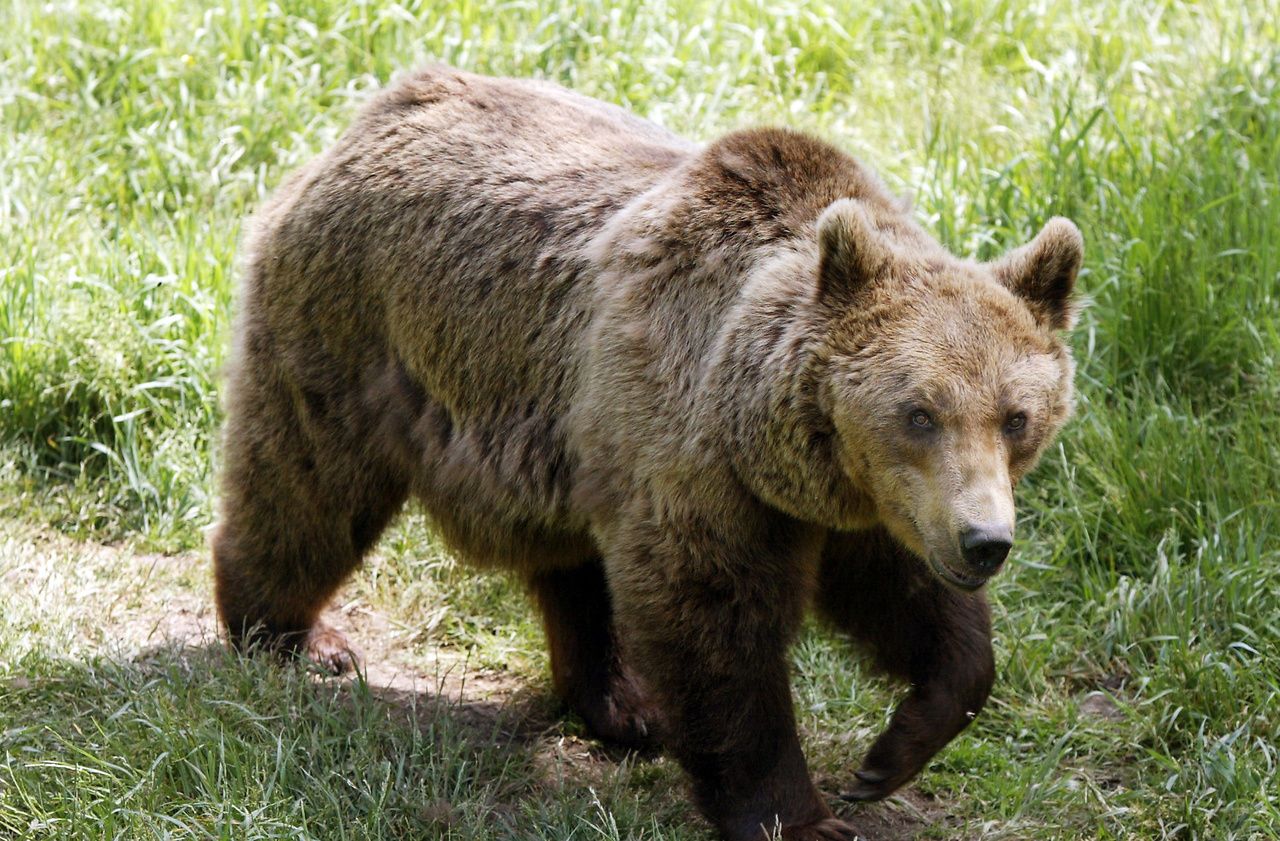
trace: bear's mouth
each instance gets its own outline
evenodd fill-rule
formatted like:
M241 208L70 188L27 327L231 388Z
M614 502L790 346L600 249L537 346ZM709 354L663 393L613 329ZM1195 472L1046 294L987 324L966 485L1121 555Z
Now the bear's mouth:
M947 583L966 592L972 592L982 587L989 580L984 577L975 577L967 576L957 572L933 554L928 554L928 561L932 570Z

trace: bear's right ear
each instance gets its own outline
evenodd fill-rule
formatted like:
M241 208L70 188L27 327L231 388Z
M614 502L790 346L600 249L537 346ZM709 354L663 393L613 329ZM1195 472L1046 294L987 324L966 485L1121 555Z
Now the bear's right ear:
M1070 329L1075 319L1072 297L1075 281L1083 259L1084 244L1080 231L1073 223L1063 217L1054 217L1047 222L1039 234L1029 243L1013 251L991 264L998 280L1022 299L1040 323L1054 330Z
M848 198L837 200L827 207L817 220L819 255L818 297L837 292L849 293L879 275L892 256L889 247L876 230L873 222L859 202Z

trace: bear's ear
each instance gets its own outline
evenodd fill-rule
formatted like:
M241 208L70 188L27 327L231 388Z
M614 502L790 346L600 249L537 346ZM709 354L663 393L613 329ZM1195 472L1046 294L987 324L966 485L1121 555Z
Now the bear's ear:
M992 264L997 279L1025 302L1039 322L1055 330L1069 329L1074 323L1075 314L1071 299L1076 277L1083 259L1083 238L1077 227L1064 217L1054 217L1047 222L1039 234L1029 243L1009 253Z
M836 291L850 292L878 276L891 257L890 248L876 230L874 224L861 204L851 199L839 199L827 207L817 220L819 255L818 293L820 297Z

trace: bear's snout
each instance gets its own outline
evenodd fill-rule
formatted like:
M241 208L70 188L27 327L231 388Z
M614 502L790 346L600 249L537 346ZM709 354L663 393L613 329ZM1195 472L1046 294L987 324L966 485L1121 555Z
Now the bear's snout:
M1012 530L1005 525L979 525L970 527L961 534L960 543L964 560L977 573L985 577L989 577L998 571L1007 557L1012 546Z

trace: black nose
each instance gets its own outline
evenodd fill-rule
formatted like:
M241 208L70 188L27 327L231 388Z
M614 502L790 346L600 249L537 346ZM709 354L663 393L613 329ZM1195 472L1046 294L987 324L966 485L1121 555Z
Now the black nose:
M991 575L1000 567L1007 557L1012 546L1012 535L1007 528L983 526L971 528L962 534L960 542L965 560L977 571L985 575Z

